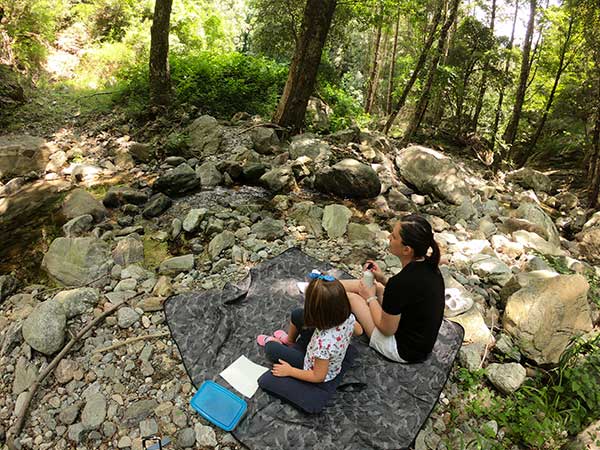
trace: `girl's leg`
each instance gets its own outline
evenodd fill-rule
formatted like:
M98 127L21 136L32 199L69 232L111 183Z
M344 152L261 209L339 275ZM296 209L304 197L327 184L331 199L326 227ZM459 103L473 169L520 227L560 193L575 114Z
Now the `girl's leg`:
M370 338L375 326L369 307L363 298L359 295L355 293L348 293L348 298L350 302L352 312L356 317L358 321L361 325L365 333Z
M340 280L345 289L347 294L353 293L358 295L359 292L360 280ZM375 281L376 291L376 295L381 303L383 297L383 293L385 286L379 282Z
M275 341L270 341L265 344L265 351L269 360L275 363L278 363L280 359L284 360L294 367L301 369L304 367L304 353L296 347L287 346Z

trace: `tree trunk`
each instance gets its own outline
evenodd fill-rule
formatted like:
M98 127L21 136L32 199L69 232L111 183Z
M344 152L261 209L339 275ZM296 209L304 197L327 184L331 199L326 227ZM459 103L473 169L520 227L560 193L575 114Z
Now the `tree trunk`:
M377 88L377 81L379 70L379 61L380 57L383 17L383 6L381 6L378 16L378 22L375 40L375 44L373 56L373 61L368 82L365 100L365 112L370 113L373 106L375 95Z
M530 55L534 28L536 9L536 0L529 0L530 6L530 15L526 32L522 57L519 83L516 94L515 102L513 108L512 114L504 134L503 139L508 146L513 147L516 136L526 90L530 66Z
M598 208L598 197L600 193L600 60L597 59L595 63L597 76L596 79L597 86L596 99L596 114L594 130L592 135L591 152L591 156L589 160L588 177L590 187L588 194L589 208L594 209ZM596 51L596 56L600 56L600 51Z
M400 11L398 11L396 24L395 26L394 39L393 43L391 59L390 64L389 79L387 95L386 108L385 110L388 115L391 113L392 107L392 99L394 88L395 67L396 63L397 51L398 37L400 21Z
M475 110L471 121L472 127L472 131L476 132L478 125L479 118L482 108L485 95L487 88L487 77L490 66L489 59L486 59L485 64L484 62L483 72L479 88L478 96ZM491 35L494 35L495 22L496 8L496 0L492 0L492 7L491 12L490 25Z
M435 39L438 24L440 22L443 9L440 4L436 11L432 21L430 31L414 70L413 71L410 78L407 82L394 109L389 116L383 130L384 133L387 134L399 113L403 107L410 92L420 73L424 66L430 49Z
M560 78L562 74L568 65L565 61L565 57L571 38L574 16L571 15L568 29L565 37L565 41L561 49L559 63L558 67L552 88L543 113L529 146L529 154L533 153L538 140L542 132L554 98L556 90L559 84Z
M440 59L442 55L445 43L446 37L450 28L456 19L459 4L461 0L452 0L452 2L449 14L440 32L437 49L433 57L430 67L429 75L425 84L411 120L403 138L405 141L409 140L419 127L426 110L430 98L431 90L435 77Z
M494 151L499 124L502 114L502 109L505 90L505 84L503 83L499 93L498 103L496 109L495 117L491 135L491 150ZM510 52L513 48L514 38L519 6L519 0L515 0L515 10L513 18L512 28L510 40L507 48L509 52L505 64L503 75L505 80L507 78L510 67ZM502 159L502 153L494 159L493 167L497 170Z
M285 128L289 129L291 133L296 133L302 129L309 97L313 93L318 69L324 44L328 33L336 6L338 0L307 0L303 15L302 30L290 67L284 91L273 118L273 122Z
M433 127L438 127L442 120L446 104L448 103L445 97L444 92L446 86L441 86L436 96L433 104L432 123ZM457 29L456 20L454 24L451 28L447 36L444 48L442 61L442 65L446 65L448 58L450 44ZM448 6L446 2L444 16L446 15Z
M150 98L152 105L165 106L169 104L171 100L171 86L169 65L168 61L170 16L172 5L172 0L156 0L153 21L151 28L151 40L149 66L149 78Z

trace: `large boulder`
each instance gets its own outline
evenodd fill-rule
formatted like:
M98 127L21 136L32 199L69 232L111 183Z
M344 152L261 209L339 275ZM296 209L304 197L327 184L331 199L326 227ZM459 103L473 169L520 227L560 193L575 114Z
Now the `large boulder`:
M327 193L331 193L341 197L364 198L372 198L380 195L381 184L376 172L371 166L361 163L357 160L348 158L341 161L333 166L325 168L316 174L314 186L317 190Z
M253 129L250 136L253 143L254 149L260 154L270 154L274 153L274 147L279 146L280 142L276 132L274 129L265 127L260 127Z
M547 241L536 233L530 232L523 230L512 232L512 240L517 243L522 245L525 248L534 250L545 255L560 256L564 255L564 251L558 246Z
M582 275L559 275L555 276L529 280L527 285L509 297L504 311L503 322L505 330L511 335L523 354L540 365L553 365L557 364L561 355L573 337L579 334L589 332L592 328L592 323L590 315L590 308L587 298L589 286L587 280Z
M156 180L153 185L153 190L157 192L161 192L168 195L178 195L200 188L200 180L193 168L186 163L182 163L174 169L170 169Z
M108 274L111 266L111 257L108 245L102 240L92 237L62 238L54 239L42 261L42 266L49 276L62 284L69 286L81 286L89 284Z
M349 221L352 215L352 211L344 205L334 204L325 206L323 213L322 225L330 238L337 238L343 236L346 232Z
M103 204L89 193L83 189L78 188L68 194L62 206L62 214L68 219L73 219L73 218L88 214L92 216L97 221L102 220L107 214L107 210Z
M319 156L324 157L328 156L331 150L330 146L315 135L310 133L306 133L297 135L292 138L289 149L290 159L296 159L302 156L307 156L313 159L317 159Z
M67 316L61 303L53 300L48 300L38 305L23 323L22 332L24 340L34 349L46 355L52 355L62 348L65 334Z
M71 318L75 316L83 313L97 305L100 297L97 289L88 287L80 288L62 291L55 295L52 301L60 303L63 307L67 318Z
M295 190L297 186L293 171L290 167L277 167L265 172L260 178L260 183L273 192L280 193L286 193Z
M552 244L558 246L560 245L560 237L557 229L552 219L546 214L542 208L535 203L531 202L523 202L514 213L515 217L525 220L533 224L537 225L538 229L542 232L541 236ZM530 229L526 231L538 232L536 229Z
M190 150L198 156L204 157L218 154L223 137L223 132L222 127L218 124L216 119L207 115L205 115L198 118L190 125L188 129L190 141Z
M585 229L576 236L578 243L578 248L581 255L589 262L593 264L600 264L600 226L597 226Z
M115 263L123 267L129 266L129 265L144 261L144 245L140 240L132 237L126 237L118 242L112 253L113 258Z
M0 178L9 178L21 176L29 173L32 171L40 171L45 170L51 152L46 143L42 138L26 135L15 135L13 136L0 136Z
M530 168L525 167L511 172L506 175L506 180L517 184L527 189L532 189L537 192L544 192L549 193L552 189L552 184L550 178L543 173Z
M415 186L420 192L431 194L455 204L460 204L465 201L469 201L472 194L470 186L465 181L466 176L452 160L437 151L421 146L410 146L400 151L395 161L402 177L409 183Z

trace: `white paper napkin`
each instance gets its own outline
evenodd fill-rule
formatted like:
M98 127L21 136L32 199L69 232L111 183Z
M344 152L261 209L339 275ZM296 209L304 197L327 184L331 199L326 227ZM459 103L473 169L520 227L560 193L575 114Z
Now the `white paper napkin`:
M242 355L233 363L221 372L220 375L234 388L244 396L248 398L252 397L258 388L258 378L264 373L269 370L268 368L257 364Z

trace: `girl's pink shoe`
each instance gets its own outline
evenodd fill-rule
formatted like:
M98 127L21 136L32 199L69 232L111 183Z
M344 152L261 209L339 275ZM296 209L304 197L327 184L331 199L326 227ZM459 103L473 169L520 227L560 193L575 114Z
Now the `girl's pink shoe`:
M262 334L257 336L256 340L259 346L260 346L264 347L266 344L268 342L275 339L271 336L265 335L266 334Z
M279 340L282 344L287 345L289 345L288 335L285 331L280 329L281 330L276 330L273 334L274 337Z

